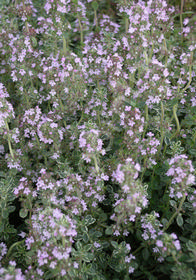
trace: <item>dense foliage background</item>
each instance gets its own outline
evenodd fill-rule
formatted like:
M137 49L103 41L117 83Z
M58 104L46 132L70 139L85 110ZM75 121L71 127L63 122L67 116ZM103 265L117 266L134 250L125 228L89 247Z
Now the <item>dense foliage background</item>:
M195 63L196 35L196 5L194 1L172 1L154 0L142 1L42 0L2 0L0 6L0 194L0 279L12 280L35 279L109 279L184 279L189 280L196 279L196 198L195 179L196 157L196 95L195 84L196 68Z

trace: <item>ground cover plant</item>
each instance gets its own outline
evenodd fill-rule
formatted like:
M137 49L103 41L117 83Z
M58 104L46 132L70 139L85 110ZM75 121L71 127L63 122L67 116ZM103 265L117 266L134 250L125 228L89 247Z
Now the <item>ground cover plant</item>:
M196 101L195 78L196 74L195 59L196 40L195 33L196 17L193 9L185 9L183 0L178 7L164 0L133 1L51 0L2 0L0 4L0 208L0 279L12 280L49 279L119 280L138 279L196 279L196 198L195 179L196 157Z

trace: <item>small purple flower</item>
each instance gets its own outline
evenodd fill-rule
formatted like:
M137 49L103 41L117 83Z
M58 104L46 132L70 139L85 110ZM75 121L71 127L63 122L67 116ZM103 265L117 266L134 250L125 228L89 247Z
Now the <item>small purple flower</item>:
M163 247L163 242L161 240L157 240L156 243L157 247Z

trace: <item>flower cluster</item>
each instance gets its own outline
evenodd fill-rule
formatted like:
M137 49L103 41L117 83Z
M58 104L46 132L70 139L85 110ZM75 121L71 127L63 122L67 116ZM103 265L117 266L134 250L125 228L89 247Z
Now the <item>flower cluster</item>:
M170 190L170 197L173 198L179 199L180 198L184 196L182 195L187 195L188 187L189 187L195 183L194 169L191 160L188 160L188 157L185 155L176 155L175 157L169 160L169 165L170 167L166 174L167 176L171 176L172 178Z
M125 129L125 134L124 141L126 145L129 150L133 150L137 145L140 141L144 128L144 117L141 116L141 113L139 109L137 108L133 108L130 106L125 106L125 107L123 111L120 116L120 121L121 119L120 125L124 127Z
M93 128L88 131L83 131L80 133L79 140L79 147L82 148L83 152L82 158L87 162L91 162L92 158L94 158L95 155L104 155L105 153L105 149L103 149L103 143L102 139L99 138L99 130Z
M58 127L58 123L54 122L53 118L52 120L52 115L50 116L42 117L40 122L38 123L37 128L37 133L40 141L45 143L46 144L50 144L56 141L60 143L63 139L64 129Z
M1 252L0 253L0 262L2 260L3 256L5 256L7 252L7 247L5 243L1 242L0 245Z
M15 117L14 110L12 104L5 99L9 97L9 95L5 87L1 82L0 84L0 130L1 128L0 132L7 130L7 128L8 124L7 124L10 120L11 119Z
M169 234L165 233L163 230L163 226L158 219L159 218L159 214L154 212L155 213L147 214L141 217L141 225L144 232L142 233L142 237L148 244L152 246L152 249L156 257L158 257L158 261L162 262L166 257L173 254L176 255L177 253L181 248L180 243L175 233Z
M11 280L26 280L26 278L24 274L23 274L21 269L17 268L16 267L16 262L12 261L11 260L7 269L3 268L0 267L0 272L2 279Z
M186 240L192 240L194 224L192 220L196 195L194 187L195 147L196 134L195 125L195 55L196 45L193 37L194 17L191 12L187 12L182 0L180 13L165 0L102 1L82 0L18 0L14 1L3 1L0 6L0 141L0 206L2 216L0 220L0 273L3 279L44 279L110 279L114 274L117 279L129 279L132 272L134 279L158 276L161 272L160 279L170 275L179 263L178 253L186 254ZM147 252L152 252L156 259L151 268ZM163 266L156 260L164 262Z
M30 235L26 238L25 242L28 250L36 249L39 245L39 249L35 251L32 262L36 260L38 264L38 268L37 272L41 277L48 269L51 271L58 269L63 277L67 272L69 265L69 260L71 251L72 243L74 242L73 238L77 235L75 222L62 212L60 209L56 208L46 207L45 209L41 208L35 210L32 216L32 226ZM29 274L31 274L31 269L29 269Z
M131 158L127 158L124 165L119 164L116 170L112 173L113 180L117 181L121 186L121 195L116 195L116 201L114 205L113 204L115 213L109 218L116 221L116 225L119 230L121 224L126 225L130 222L134 222L137 215L141 213L142 209L146 207L148 203L147 196L146 187L142 185L138 178L139 172L141 168L139 164L134 162Z
M27 178L24 177L20 179L20 184L14 189L14 193L16 197L29 197L27 196L32 197L30 196L35 197L37 196L37 194L36 190L34 190Z
M148 137L143 139L142 139L141 143L138 147L139 152L144 159L145 160L145 164L149 167L150 167L157 164L157 163L155 160L156 153L158 152L158 148L160 144L160 141L153 136L155 135L151 132L148 132L146 136Z

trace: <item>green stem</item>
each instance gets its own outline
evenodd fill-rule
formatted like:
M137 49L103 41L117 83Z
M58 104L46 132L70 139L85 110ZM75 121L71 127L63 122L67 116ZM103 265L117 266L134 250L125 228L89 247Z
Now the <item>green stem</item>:
M140 245L132 254L134 255L139 252L143 247L144 249L144 245Z
M38 138L36 134L35 137L38 147L40 147L40 143Z
M100 91L100 84L98 79L97 81L97 86Z
M163 127L164 115L164 108L162 100L161 103L161 120L160 125L161 137L160 144L158 152L159 155L160 152L163 144L164 136L164 131Z
M149 62L148 60L148 56L146 51L145 49L144 53L146 64L147 66Z
M180 126L178 118L176 113L177 111L177 105L176 103L173 107L173 115L176 122L177 128L176 133L177 135L180 131Z
M63 52L65 56L66 54L66 40L63 36Z
M27 32L29 33L29 30L28 23L29 22L25 21L25 24Z
M97 110L98 123L101 128L101 126L100 113L99 110L98 112Z
M163 214L160 221L162 222L162 221L166 214L169 207L169 203L170 201L169 196L167 202L165 209L166 209ZM170 184L167 184L165 188L164 193L162 197L166 197L165 196L170 186Z
M179 262L174 254L174 252L171 253L173 258L175 262L179 264Z
M94 155L93 157L95 165L95 168L98 174L99 174L99 166L98 165L96 156Z
M145 167L147 160L147 156L146 154L144 161L144 165L143 163L144 168L141 176L141 182L143 179L143 177L146 170L146 165Z
M178 208L173 214L167 224L163 229L165 231L169 228L175 218L180 212L182 210L182 206L186 198L186 195L184 194L181 200Z
M14 159L13 149L12 148L9 134L9 127L7 121L6 122L6 128L8 132L8 144L10 153L12 158Z
M143 134L143 139L145 137L145 133L146 133L148 126L149 118L148 111L148 107L146 103L145 108L145 114L146 124Z
M182 89L182 93L183 93L187 90L190 85L192 81L192 62L189 67L189 80L187 84L183 90ZM191 54L191 58L193 56L192 52Z
M125 18L125 30L126 34L128 31L129 23L128 18Z
M150 61L152 58L154 47L154 42L152 45L151 52L149 58Z
M129 23L128 18L125 18L125 30L126 34L128 31ZM125 6L127 6L127 1L125 0L124 1Z
M165 38L163 39L165 40L163 40L166 54L165 59L165 66L167 66L168 57L168 53L167 46Z
M28 98L29 95L26 91L25 89L25 97L27 104L28 107L30 107L29 96Z
M98 28L98 24L97 13L96 9L94 9L94 16L96 27L97 28Z
M81 117L78 123L78 127L83 119L83 115L84 117L83 110L81 116Z
M12 247L11 245L7 253L6 257L7 259L10 254L13 248L18 245L24 242L24 240L16 242L13 244L12 243Z
M130 87L133 87L134 86L135 78L135 71L134 73L130 73L129 76L129 83Z
M180 84L178 84L177 92L179 95L180 89ZM179 79L181 79L181 72L180 75Z
M193 135L193 142L195 142L196 138L196 130L195 133Z
M167 148L167 144L165 143L163 151L163 156L164 156Z
M62 113L64 112L64 108L63 104L59 95L58 96L59 102Z
M181 0L181 5L180 18L181 32L181 42L183 42L183 36L182 32L183 28L183 23L182 18L183 10L184 0Z
M78 15L78 20L80 28L80 38L82 44L83 42L83 30L81 22L79 17Z

